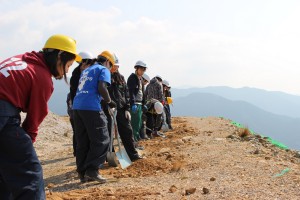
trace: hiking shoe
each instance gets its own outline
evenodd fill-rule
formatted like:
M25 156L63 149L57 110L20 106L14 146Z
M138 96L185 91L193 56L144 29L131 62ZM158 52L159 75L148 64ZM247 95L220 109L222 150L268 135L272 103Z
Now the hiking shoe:
M102 184L102 183L106 183L107 181L107 179L106 179L99 174L98 171L86 171L85 176L87 178L92 181L96 181Z

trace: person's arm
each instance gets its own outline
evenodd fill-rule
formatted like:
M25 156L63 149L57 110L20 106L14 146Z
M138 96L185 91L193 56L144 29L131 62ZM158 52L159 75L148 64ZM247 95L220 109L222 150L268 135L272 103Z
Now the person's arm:
M31 138L33 142L35 142L37 134L38 134L38 128L41 123L47 115L48 113L48 106L47 104L53 91L53 85L52 81L50 77L38 77L38 80L31 80L34 82L32 85L31 91L28 103L29 104L26 112L27 112L26 118L22 124L23 129L26 131ZM40 86L42 85L43 87Z
M103 100L107 103L109 103L111 100L109 93L107 89L107 83L103 81L99 81L98 84L98 91L101 96L102 96Z
M136 81L134 80L134 76L130 75L127 82L129 96L130 102L131 107L133 105L135 101L135 97L134 93L136 86Z

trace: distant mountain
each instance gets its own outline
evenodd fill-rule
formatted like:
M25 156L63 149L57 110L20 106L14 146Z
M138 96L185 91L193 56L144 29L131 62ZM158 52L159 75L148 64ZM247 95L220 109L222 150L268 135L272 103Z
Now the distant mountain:
M64 80L53 80L54 87L54 91L49 101L48 105L50 110L54 113L60 115L67 115L67 105L66 103L67 95L69 91L69 85L66 84Z
M246 87L237 89L223 86L217 87L210 87L198 88L180 89L172 88L172 94L174 98L186 96L190 94L199 92L204 93L208 93L215 94L221 96L230 100L241 100L252 104L264 110L271 112L275 114L284 115L297 118L300 118L300 96L293 95L281 92L272 91L268 91L260 89Z
M266 111L244 101L233 101L214 94L204 93L195 93L184 97L180 97L175 99L174 107L171 107L173 116L198 116L196 117L215 116L224 117L235 121L249 127L252 130L263 135L268 136L281 142L291 148L300 150L300 119L293 118L281 115L277 115Z

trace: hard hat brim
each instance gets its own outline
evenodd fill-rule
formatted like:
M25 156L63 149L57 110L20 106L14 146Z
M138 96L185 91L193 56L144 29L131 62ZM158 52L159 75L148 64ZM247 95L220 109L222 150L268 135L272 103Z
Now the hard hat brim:
M82 60L81 56L80 56L77 54L75 54L76 58L75 56L75 61L77 62L81 62Z

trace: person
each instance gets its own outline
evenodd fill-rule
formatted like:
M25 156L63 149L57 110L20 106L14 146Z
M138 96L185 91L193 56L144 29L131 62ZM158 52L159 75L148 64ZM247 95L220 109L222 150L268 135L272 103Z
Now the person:
M49 37L44 46L42 51L38 52L34 51L12 57L7 59L0 63L0 162L0 200L13 199L45 199L45 194L42 168L33 145L37 138L39 126L46 116L48 112L48 101L53 91L53 87L52 76L56 79L66 79L66 74L74 60L80 60L80 56L76 52L76 41L69 36L57 34ZM27 113L27 114L21 126L20 111Z
M163 88L163 92L165 99L165 103L164 108L166 115L166 123L168 124L168 128L172 130L173 129L171 123L171 114L170 105L172 102L171 92L170 90L171 88L168 81L167 80L163 80L162 82Z
M81 55L81 61L77 63L80 64L73 70L72 75L70 79L70 91L68 95L69 96L69 100L67 100L68 110L70 112L68 112L72 129L73 131L73 155L76 156L76 147L77 143L75 133L74 117L72 109L72 105L75 97L78 86L81 73L81 72L89 66L91 65L91 63L95 62L95 59L91 52L86 51L84 51L79 53L80 57Z
M160 101L160 102L164 104L164 98L163 93L162 80L161 76L158 75L153 78L152 78L145 91L145 97L146 101L150 100L151 99L156 99Z
M107 120L100 103L102 98L110 107L116 107L116 104L111 100L106 87L111 83L110 71L109 71L115 62L114 57L109 51L103 51L97 58L97 60L90 64L91 66L87 67L81 74L77 91L73 103L73 110L77 143L76 150L76 161L77 171L81 182L85 182L89 180L93 181L97 181L100 183L105 183L106 179L99 174L99 167L105 162L109 144L109 135L107 127Z
M152 101L150 100L155 99L162 103L163 106L165 103L163 94L162 81L162 77L158 75L153 78L152 78L145 91L145 98L147 102ZM157 118L155 115L156 127L155 125L152 133L148 128L146 131L146 133L150 138L157 135L157 131L159 131L161 127L162 126L158 125L162 123L162 113L157 115ZM147 114L147 123L148 121L150 122L145 124L151 124L153 120L153 116L149 114ZM150 116L150 120L149 118Z
M142 106L144 103L144 86L142 83L142 77L147 68L146 63L140 60L138 61L137 61L134 67L135 69L135 73L133 73L128 77L127 84L129 92L130 103L131 111L130 109L131 117L131 121L133 132L134 138L136 142L140 140L139 132L141 128L142 122Z
M152 99L154 98L147 100L145 105L144 108L144 112L146 112L147 119L146 124L147 129L147 133L149 136L151 138L159 136L157 132L159 129L161 125L161 121L162 122L160 118L162 117L163 110L163 106L161 102L156 99Z
M131 119L130 108L129 95L127 85L123 75L120 74L119 70L119 59L115 55L116 61L114 66L111 70L111 84L108 88L109 93L112 100L116 103L117 107L117 114L116 118L118 127L118 131L123 144L126 151L131 161L135 161L144 158L140 156L135 148L135 145L133 137L133 132L131 124ZM112 120L108 110L109 108L106 106L105 112L108 120L108 129L111 136L111 124Z
M146 133L146 123L147 117L145 112L143 110L142 113L142 123L141 128L139 132L140 136L141 139L148 140L150 139ZM144 87L144 91L146 87L150 81L150 78L145 72L142 76L143 83Z

